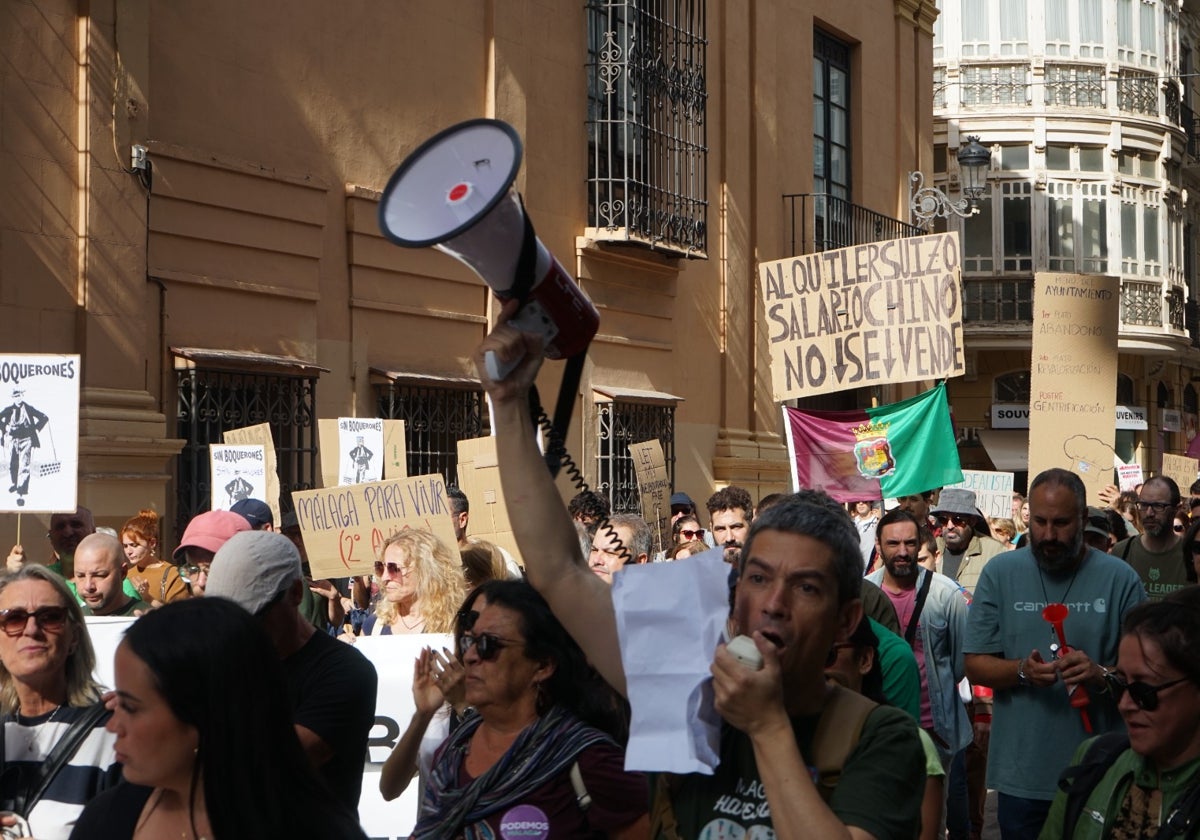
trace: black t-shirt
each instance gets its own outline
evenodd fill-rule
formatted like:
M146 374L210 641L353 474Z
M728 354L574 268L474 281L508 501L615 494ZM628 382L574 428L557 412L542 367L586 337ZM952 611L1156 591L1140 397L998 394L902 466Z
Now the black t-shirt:
M137 785L122 781L117 786L99 794L88 803L75 825L70 836L70 840L129 840L133 835L142 811L149 797L153 791L152 787Z
M303 647L284 661L289 693L293 706L293 722L315 732L333 751L332 757L317 770L331 792L355 815L357 811L367 750L368 734L374 723L378 678L374 667L358 650L323 633L315 632Z

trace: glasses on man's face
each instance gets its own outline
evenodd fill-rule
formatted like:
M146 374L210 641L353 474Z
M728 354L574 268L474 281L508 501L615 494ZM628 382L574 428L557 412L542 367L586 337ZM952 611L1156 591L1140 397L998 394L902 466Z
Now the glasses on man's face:
M401 577L406 575L412 571L411 567L391 562L384 563L377 560L374 564L374 572L377 577L384 577L385 571L388 576L395 577Z
M474 647L480 659L484 661L491 661L497 658L501 650L507 647L519 646L523 643L503 639L491 633L482 633L478 634L464 633L460 638L461 651L465 655L468 650Z
M962 528L969 527L972 523L971 518L966 516L952 514L948 515L944 514L938 516L939 523L944 526L951 523L954 527Z
M679 534L689 541L696 540L702 540L706 532L702 529L680 529Z
M1156 513L1161 513L1170 508L1174 507L1173 504L1165 502L1153 502L1138 500L1137 507L1142 511L1153 511Z
M1153 712L1159 707L1159 693L1165 690L1190 680L1186 676L1158 685L1151 685L1142 681L1125 682L1122 678L1114 674L1110 679L1113 689L1114 699L1119 700L1122 694L1127 691L1132 701L1142 710Z
M65 607L57 606L48 606L39 608L31 612L21 608L0 610L0 625L7 636L14 637L21 635L27 626L30 617L33 617L37 625L44 631L51 633L61 631L66 623L68 612Z

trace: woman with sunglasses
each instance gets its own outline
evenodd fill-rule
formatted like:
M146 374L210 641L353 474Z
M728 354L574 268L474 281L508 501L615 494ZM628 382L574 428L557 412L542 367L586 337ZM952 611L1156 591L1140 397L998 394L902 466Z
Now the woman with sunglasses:
M113 748L114 737L103 729L108 714L100 700L101 690L92 677L96 660L80 607L60 577L43 566L32 564L0 577L0 702L4 712L3 753L0 769L0 810L16 813L27 822L15 836L33 836L43 840L64 840L89 799L117 782L120 771ZM17 817L0 816L0 828L18 825ZM59 762L56 752L67 757Z
M366 838L353 814L323 783L304 752L290 718L287 684L282 663L261 622L233 602L215 596L174 603L147 614L130 626L114 654L115 691L110 701L112 716L108 726L123 764L123 782L90 801L70 837L82 840L128 840L146 838L233 840L237 838Z
M457 611L465 595L465 581L460 554L430 533L406 528L384 541L379 560L375 562L375 573L380 585L380 597L376 604L375 613L364 620L362 635L380 635L452 632Z
M626 733L623 705L594 672L540 595L525 581L491 581L473 591L459 615L455 644L465 670L466 701L474 710L438 749L418 814L413 840L526 836L552 840L563 838L626 838L647 836L647 785L642 774L624 772L624 749L617 743Z
M1060 791L1052 806L1040 840L1100 838L1195 838L1200 831L1200 690L1200 587L1187 587L1158 602L1145 602L1130 610L1124 619L1117 666L1108 679L1128 731L1128 747L1118 754L1091 789L1078 794L1087 798L1072 830L1067 829L1069 793ZM1088 757L1096 754L1092 740L1081 745L1064 777L1068 785L1083 772ZM1176 811L1193 819L1189 829L1173 835L1159 832Z

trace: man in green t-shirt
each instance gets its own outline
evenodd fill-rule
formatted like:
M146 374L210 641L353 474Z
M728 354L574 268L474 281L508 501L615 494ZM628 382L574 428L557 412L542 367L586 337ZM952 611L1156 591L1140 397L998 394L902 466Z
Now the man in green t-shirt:
M107 534L95 533L86 537L79 543L74 556L74 581L79 599L84 603L84 615L107 616L130 616L149 609L149 605L135 597L130 597L122 588L126 578L123 551L118 539Z
M795 836L913 837L918 827L925 757L913 719L899 709L869 705L856 742L840 764L837 780L811 766L824 753L812 746L825 713L847 707L846 690L828 686L823 669L836 645L845 643L860 621L862 566L858 534L846 511L826 495L815 491L780 502L755 518L741 542L740 572L730 617L735 633L749 636L763 661L760 669L750 669L721 645L711 666L715 708L722 720L719 766L713 775L686 774L656 785L653 837ZM509 510L521 511L511 521L530 581L605 679L624 694L626 685L610 589L583 562L576 532L533 435L528 392L543 359L541 338L511 327L503 320L478 349L475 363L491 401L501 481ZM488 352L519 363L503 381L491 380L484 361Z
M1127 561L1137 572L1151 600L1159 600L1169 594L1188 585L1187 568L1180 547L1181 535L1176 533L1173 528L1175 517L1181 502L1181 495L1177 483L1169 476L1155 476L1146 481L1139 492L1138 505L1143 533L1117 543L1110 553Z

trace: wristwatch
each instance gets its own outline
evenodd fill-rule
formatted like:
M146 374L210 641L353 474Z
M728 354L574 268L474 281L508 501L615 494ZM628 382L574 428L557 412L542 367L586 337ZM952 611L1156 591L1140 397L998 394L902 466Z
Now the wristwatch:
M1017 681L1019 686L1023 687L1027 687L1031 684L1024 670L1025 659L1021 659L1019 662L1017 672Z

